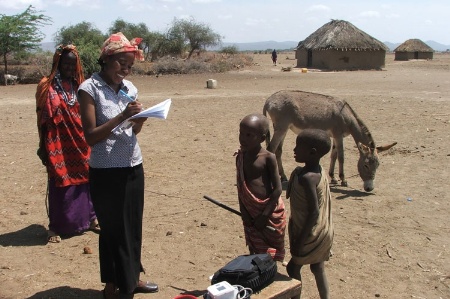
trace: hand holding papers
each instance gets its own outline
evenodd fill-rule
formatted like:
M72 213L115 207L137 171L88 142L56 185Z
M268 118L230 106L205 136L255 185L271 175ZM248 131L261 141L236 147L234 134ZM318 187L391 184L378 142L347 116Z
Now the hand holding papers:
M171 99L168 99L164 101L138 113L129 118L130 119L138 118L143 117L147 118L150 117L165 119L166 119L170 108L171 103Z
M166 119L171 105L171 99L168 99L164 101L151 107L140 112L130 117L124 121L112 130L113 133L118 134L122 133L124 130L129 129L133 125L131 121L132 119L144 117L145 118L151 117L155 118Z

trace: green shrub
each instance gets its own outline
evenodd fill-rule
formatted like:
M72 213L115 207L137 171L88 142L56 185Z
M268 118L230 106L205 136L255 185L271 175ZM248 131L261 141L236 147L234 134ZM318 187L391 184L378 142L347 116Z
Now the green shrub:
M77 50L78 50L83 67L83 70L86 78L88 78L95 72L100 71L100 65L98 64L98 60L100 55L99 51L98 46L92 43L84 43L86 44L81 44L77 46Z
M172 57L165 57L154 62L148 74L187 74L210 73L217 73L229 71L235 69L239 69L252 64L252 60L250 56L239 54L241 55L231 55L212 53L204 53L203 55L197 56L190 59L179 59Z
M233 55L238 53L239 52L237 47L233 45L234 46L230 46L224 47L218 52L220 53Z
M253 65L252 57L244 54L229 55L224 53L210 52L205 52L200 55L193 56L189 59L184 59L167 56L160 59L154 62L146 61L136 61L133 67L133 74L138 75L179 74L219 73L226 72L232 70L240 69ZM19 84L35 84L50 73L53 55L51 52L39 52L31 55L21 62L21 66L14 66L10 67L11 73L19 75ZM93 72L99 71L101 67L97 64L98 54L98 49L90 45L81 45L76 47L78 48L87 79Z

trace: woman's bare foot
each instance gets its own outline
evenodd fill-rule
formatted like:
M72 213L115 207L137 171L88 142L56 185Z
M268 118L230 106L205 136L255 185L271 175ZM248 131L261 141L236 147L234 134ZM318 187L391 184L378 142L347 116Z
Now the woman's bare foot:
M94 219L90 224L89 230L94 232L99 233L101 231L100 226L97 219Z
M60 243L61 241L61 237L54 232L50 230L48 230L47 235L48 233L47 240L50 243Z

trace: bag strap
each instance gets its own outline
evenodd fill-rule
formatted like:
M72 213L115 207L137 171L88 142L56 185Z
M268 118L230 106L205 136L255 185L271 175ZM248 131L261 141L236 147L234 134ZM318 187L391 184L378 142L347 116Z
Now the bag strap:
M257 256L252 259L252 263L254 263L258 268L260 273L264 272L268 267L267 266L258 256Z

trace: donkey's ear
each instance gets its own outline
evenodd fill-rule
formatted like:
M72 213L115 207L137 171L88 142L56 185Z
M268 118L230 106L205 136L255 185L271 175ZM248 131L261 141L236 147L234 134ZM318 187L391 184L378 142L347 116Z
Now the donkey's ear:
M265 134L263 134L260 139L260 141L261 143L265 141L266 141L267 137L267 135Z
M361 153L364 154L368 155L370 153L370 149L369 147L365 145L360 142L358 142L358 148Z
M379 146L376 148L378 152L382 152L388 150L397 144L397 142L395 142L389 145Z

